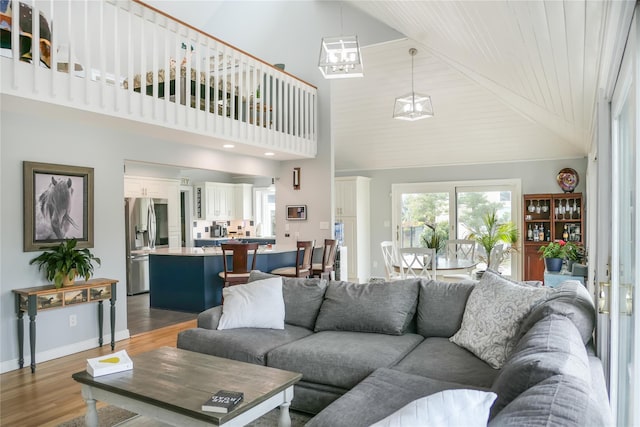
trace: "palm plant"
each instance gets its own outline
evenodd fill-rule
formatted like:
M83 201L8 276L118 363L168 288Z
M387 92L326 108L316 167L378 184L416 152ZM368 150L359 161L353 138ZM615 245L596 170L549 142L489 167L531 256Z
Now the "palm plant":
M80 249L76 249L77 240L73 239L62 241L58 246L44 252L38 256L29 261L29 265L37 264L39 271L44 269L48 280L53 281L56 288L60 288L65 282L73 282L76 276L80 276L88 280L93 273L94 269L93 262L101 265L101 260L93 255L87 248Z
M468 237L476 241L485 251L486 258L482 254L478 257L487 264L487 267L491 266L493 261L491 258L493 249L499 244L508 244L507 252L516 250L515 244L517 243L519 236L519 232L516 225L511 222L500 222L496 210L494 210L483 215L483 220L481 225L478 229L472 230Z

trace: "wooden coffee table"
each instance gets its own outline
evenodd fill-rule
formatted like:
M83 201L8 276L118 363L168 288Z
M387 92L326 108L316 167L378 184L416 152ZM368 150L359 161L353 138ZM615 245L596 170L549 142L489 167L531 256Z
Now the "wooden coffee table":
M95 401L100 400L144 416L175 426L200 426L209 425L243 426L265 414L276 407L280 407L279 426L290 426L289 406L293 396L293 385L301 379L302 374L217 357L170 347L163 347L158 349L131 357L134 365L133 370L110 374L94 378L85 371L72 374L73 379L82 384L82 395L87 404L86 423L88 427L96 427L98 423ZM244 392L244 401L228 414L201 411L201 406L212 394L221 389Z

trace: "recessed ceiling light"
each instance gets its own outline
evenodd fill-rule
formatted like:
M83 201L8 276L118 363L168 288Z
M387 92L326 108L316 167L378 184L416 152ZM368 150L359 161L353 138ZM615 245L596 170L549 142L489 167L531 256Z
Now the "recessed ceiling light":
M233 144L225 144L224 143L223 148L233 148L236 146Z
M276 154L272 152L265 152L264 155L267 156L273 156Z

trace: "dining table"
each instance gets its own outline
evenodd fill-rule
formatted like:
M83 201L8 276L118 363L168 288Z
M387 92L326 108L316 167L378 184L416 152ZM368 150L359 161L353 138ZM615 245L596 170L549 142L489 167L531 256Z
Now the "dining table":
M465 259L452 259L445 256L436 256L436 275L439 280L443 279L443 275L438 274L442 271L446 271L447 274L451 274L460 271L460 273L464 273L469 271L475 267L478 263L478 261ZM400 265L394 262L394 269L400 273L401 271Z

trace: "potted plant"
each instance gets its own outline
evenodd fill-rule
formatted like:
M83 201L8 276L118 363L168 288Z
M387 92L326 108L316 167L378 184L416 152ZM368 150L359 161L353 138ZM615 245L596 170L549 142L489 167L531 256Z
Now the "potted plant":
M562 269L562 265L563 261L567 255L566 243L563 239L555 242L551 242L547 245L541 246L538 251L541 255L544 260L547 271L552 272L558 272Z
M429 234L427 230L422 234L422 240L425 247L435 249L437 254L442 249L447 238L441 231L437 229L436 225L425 223L425 226L429 228L431 231Z
M495 265L499 265L502 259L491 259L494 255L494 248L500 244L506 244L507 246L502 256L506 253L513 252L517 250L515 246L519 237L519 233L516 225L512 222L501 222L495 209L483 216L482 224L479 229L470 231L468 238L476 241L484 250L484 254L480 253L478 257L481 261L485 262L488 269Z
M88 280L93 273L94 269L93 261L101 265L101 260L93 255L87 248L79 249L76 248L77 240L71 239L62 242L57 246L42 253L38 256L29 261L29 265L37 264L39 271L44 269L48 280L52 281L57 289L65 285L73 284L76 276L80 276Z

